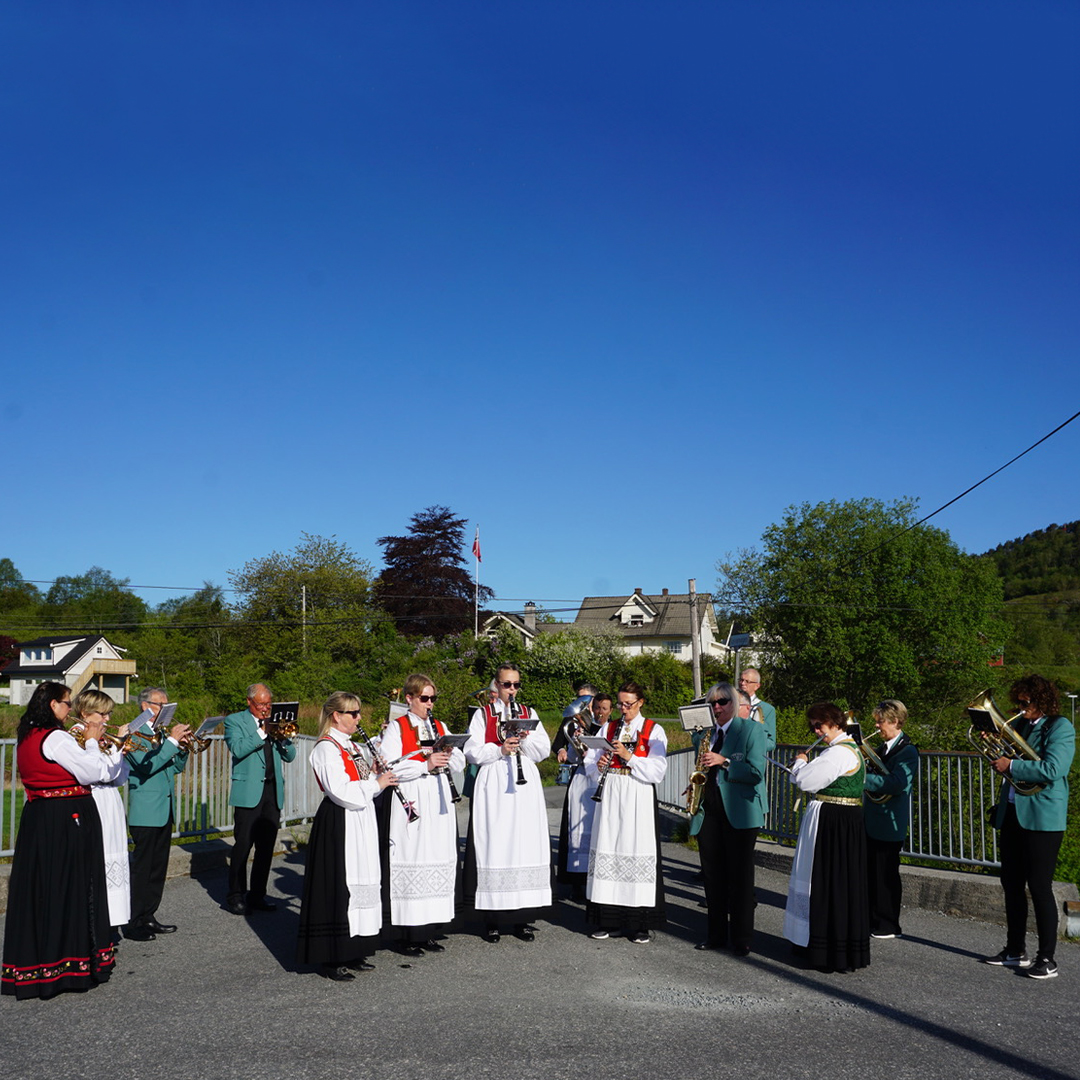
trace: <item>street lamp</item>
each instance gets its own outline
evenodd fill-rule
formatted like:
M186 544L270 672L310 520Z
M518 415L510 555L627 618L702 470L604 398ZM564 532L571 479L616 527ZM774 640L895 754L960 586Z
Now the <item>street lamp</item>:
M1071 698L1072 714L1072 721L1075 727L1075 714L1077 693L1067 693L1067 697Z

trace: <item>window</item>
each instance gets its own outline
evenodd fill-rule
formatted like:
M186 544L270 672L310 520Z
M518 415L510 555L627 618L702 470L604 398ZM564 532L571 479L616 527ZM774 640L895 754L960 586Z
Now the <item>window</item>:
M682 643L678 641L665 641L665 648L668 652L676 655L681 654L683 647Z

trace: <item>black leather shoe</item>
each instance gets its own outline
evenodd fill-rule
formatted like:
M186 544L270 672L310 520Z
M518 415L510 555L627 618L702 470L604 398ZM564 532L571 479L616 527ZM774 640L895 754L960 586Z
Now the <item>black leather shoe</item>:
M354 981L355 977L348 967L344 965L325 964L322 968L323 976L331 981L342 982Z
M535 934L539 930L536 926L530 923L525 923L527 924L523 924L523 928Z
M161 924L154 919L144 920L143 925L154 934L169 934L177 931L177 926L170 924Z
M525 942L533 942L535 939L535 934L533 930L529 928L528 924L516 926L514 932L516 937Z
M350 971L359 972L374 971L376 966L362 959L360 959L345 965Z
M445 947L441 944L433 939L429 939L422 943L422 949L427 952L440 953L445 951Z
M225 909L231 913L238 916L247 916L249 913L248 906L244 900L240 899L230 899L226 901Z
M501 938L500 931L496 928L488 927L484 933L484 940L490 943L498 943Z
M749 955L751 950L749 945L733 945L731 952L737 957L745 957Z
M694 947L696 951L717 951L723 948L724 944L718 944L707 941L698 943Z
M250 911L273 912L277 910L277 904L267 900L264 898L257 900L248 900L248 907Z
M424 949L421 945L414 943L408 942L401 945L401 951L404 956L412 958L421 958L424 954Z
M156 939L156 935L148 926L142 925L127 925L123 931L125 939L136 941L152 941Z

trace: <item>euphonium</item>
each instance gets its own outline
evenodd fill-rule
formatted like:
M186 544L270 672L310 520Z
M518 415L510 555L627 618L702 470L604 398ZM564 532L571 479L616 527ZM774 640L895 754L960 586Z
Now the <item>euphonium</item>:
M992 693L988 688L965 708L972 722L968 732L968 739L977 750L991 762L1003 757L1013 760L1040 761L1039 756L1027 742L1012 726L1024 714L1022 710L1007 720L994 701ZM1031 795L1042 789L1042 784L1014 780L1009 774L1003 774L1019 795Z

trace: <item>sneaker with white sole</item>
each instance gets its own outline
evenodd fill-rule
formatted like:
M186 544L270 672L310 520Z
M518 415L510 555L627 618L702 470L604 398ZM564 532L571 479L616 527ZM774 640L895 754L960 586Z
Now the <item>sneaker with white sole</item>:
M1041 957L1037 957L1035 961L1027 969L1025 973L1028 977L1039 979L1049 979L1057 977L1059 973L1058 966L1054 960Z
M1026 953L1014 954L1010 954L1007 948L994 956L983 958L982 962L989 965L1021 968L1026 969L1032 965Z
M645 944L650 943L650 936L648 931L639 931L630 936L631 943L638 944Z
M608 939L610 935L608 931L603 929L598 929L589 935L591 940L604 940Z

